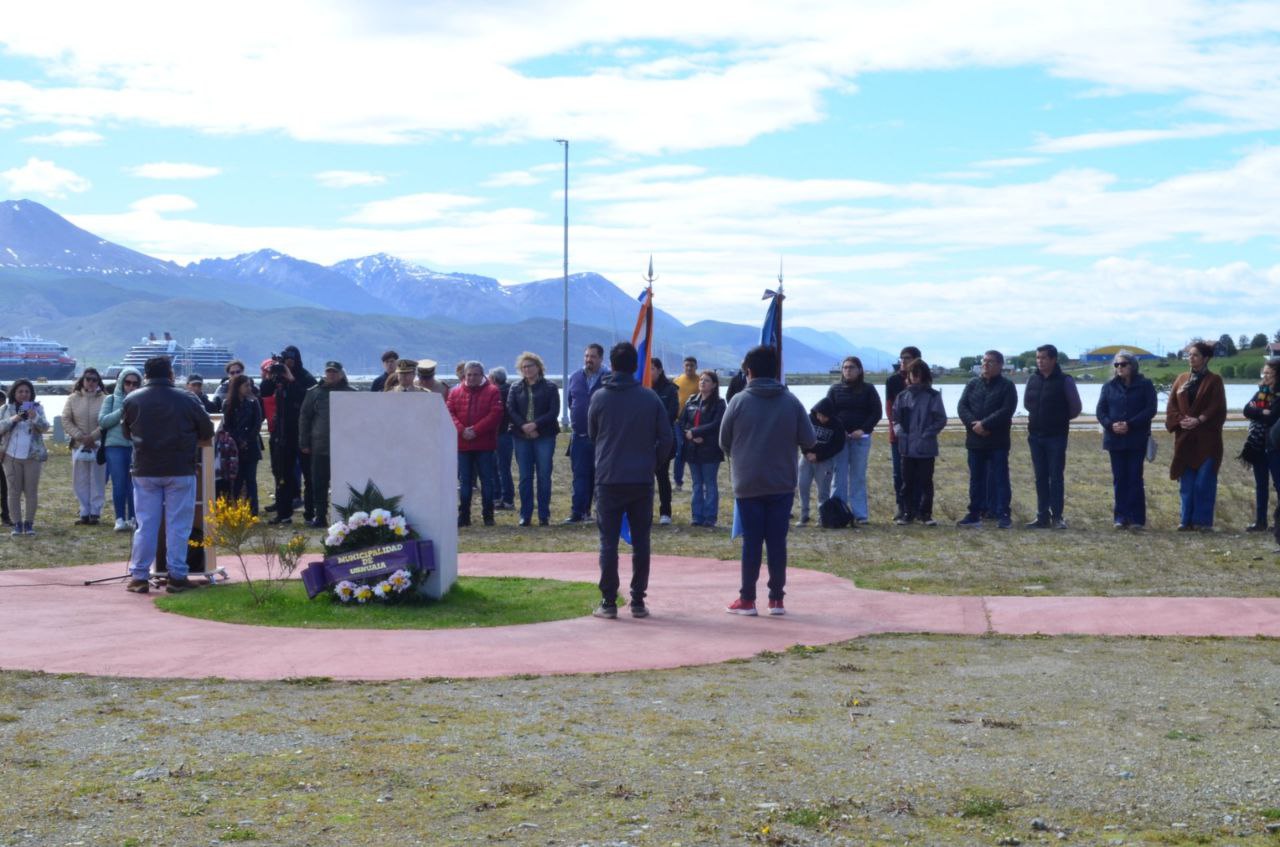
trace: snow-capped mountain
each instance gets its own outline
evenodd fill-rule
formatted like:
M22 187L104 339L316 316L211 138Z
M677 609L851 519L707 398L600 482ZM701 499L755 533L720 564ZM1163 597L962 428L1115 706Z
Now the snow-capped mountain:
M61 271L66 273L109 276L132 275L177 275L182 269L174 263L160 260L110 242L77 227L45 206L30 200L0 202L0 267Z
M188 272L199 276L251 285L297 296L324 308L359 313L382 313L388 311L388 304L367 292L347 277L321 265L292 257L269 248L227 259L205 259L187 266Z

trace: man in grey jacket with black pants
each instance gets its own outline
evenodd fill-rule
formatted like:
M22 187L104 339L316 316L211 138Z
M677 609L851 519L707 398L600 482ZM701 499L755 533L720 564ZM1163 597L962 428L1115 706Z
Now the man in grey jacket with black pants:
M796 447L808 452L817 440L803 404L778 380L780 363L775 347L757 346L747 353L742 366L747 378L747 387L730 401L721 424L720 447L731 460L731 478L743 535L740 596L726 610L732 614L756 616L756 589L764 547L768 554L769 614L782 616L787 557L786 540L797 481Z
M601 603L593 613L598 618L613 619L617 618L618 566L618 546L624 514L629 525L632 546L631 615L638 619L650 615L645 602L650 568L650 532L652 527L654 474L659 458L671 455L674 434L666 410L658 395L635 380L639 354L629 342L619 342L610 351L611 374L603 379L603 388L591 395L587 417L587 434L594 447L596 511L600 539Z

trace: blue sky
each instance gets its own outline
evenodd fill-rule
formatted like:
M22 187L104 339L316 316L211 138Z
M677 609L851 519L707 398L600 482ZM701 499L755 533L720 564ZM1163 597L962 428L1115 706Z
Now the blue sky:
M63 3L8 10L0 35L0 196L33 198L113 241L181 262L269 247L321 263L385 251L439 270L488 274L508 283L560 275L563 159L554 137L570 138L571 272L594 270L635 289L651 252L658 272L657 303L683 320L759 321L759 294L785 261L790 319L890 351L910 342L944 363L993 345L1014 353L1050 340L1073 354L1103 342L1175 349L1193 336L1277 331L1280 316L1266 306L1280 281L1280 3L936 2L653 3L632 9L604 3L226 3L203 10L149 0L118 5Z

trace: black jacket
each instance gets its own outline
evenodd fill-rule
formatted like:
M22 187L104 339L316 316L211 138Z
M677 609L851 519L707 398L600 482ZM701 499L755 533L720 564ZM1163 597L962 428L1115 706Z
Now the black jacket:
M290 346L283 349L282 354L287 358L292 358L299 364L292 381L270 377L263 379L260 388L260 397L276 397L275 406L275 422L272 432L273 443L280 440L288 447L297 448L301 407L308 390L317 384L315 377L303 367L301 355L296 347Z
M132 475L139 477L195 476L199 442L210 440L214 433L212 422L197 398L185 390L174 387L173 381L168 379L145 380L142 387L129 394L124 400L123 433L133 444Z
M1114 378L1103 385L1096 409L1096 416L1104 431L1103 448L1110 451L1129 451L1146 450L1151 431L1152 421L1157 412L1157 394L1151 381L1138 373L1127 387L1121 378ZM1122 436L1112 432L1111 425L1117 422L1129 423L1129 432Z
M499 436L511 433L513 427L510 418L508 414L504 414L500 420L496 434ZM513 383L508 381L499 385L502 409L506 410L508 407L509 394Z
M247 459L260 460L262 455L260 433L263 420L263 413L260 401L255 395L242 401L237 405L234 415L227 415L228 404L224 402L223 407L224 416L220 429L229 432L236 441L241 461Z
M614 372L603 378L601 388L591 395L587 416L587 434L594 446L595 480L598 485L640 485L652 483L655 470L671 453L673 448L673 430L665 408L654 392L641 386L631 374Z
M989 381L980 376L973 379L966 385L959 402L957 411L966 428L966 448L980 450L1009 449L1011 421L1017 402L1016 388L1013 383L1001 374ZM981 437L972 431L972 424L979 420L990 433Z
M528 400L530 387L532 391L534 407L533 420L537 427L538 437L554 437L559 431L558 417L560 410L559 388L553 383L541 377L531 386L523 380L513 383L508 394L507 407L507 416L511 424L511 429L515 437L524 437L521 427L527 422Z
M1028 413L1028 431L1033 434L1050 436L1069 434L1069 421L1079 416L1081 409L1081 401L1073 378L1063 373L1057 364L1047 378L1036 369L1028 379L1024 390L1023 405Z
M652 389L662 401L670 423L674 423L680 415L679 394L678 387L664 375L662 379L654 383Z
M704 401L700 393L695 393L686 402L680 418L680 439L686 431L704 440L699 444L685 439L683 449L683 456L686 464L706 464L724 461L724 455L719 445L719 435L720 423L726 407L726 402L717 396ZM694 418L698 418L698 425L694 425Z
M852 386L842 381L831 386L826 395L833 403L836 416L847 433L859 430L869 435L883 416L883 407L878 393L873 386L863 380L856 386Z
M835 419L830 419L828 424L824 425L818 421L815 412L811 411L809 417L816 439L815 443L810 450L802 452L813 452L816 456L816 461L821 462L831 459L844 449L847 439L847 435L841 423Z

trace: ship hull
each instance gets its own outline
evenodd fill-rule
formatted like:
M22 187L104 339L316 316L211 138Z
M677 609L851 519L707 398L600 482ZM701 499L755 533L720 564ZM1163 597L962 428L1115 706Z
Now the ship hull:
M71 378L75 374L76 363L67 364L61 363L49 365L39 364L0 363L0 381L6 382L22 378L30 379L63 380Z

